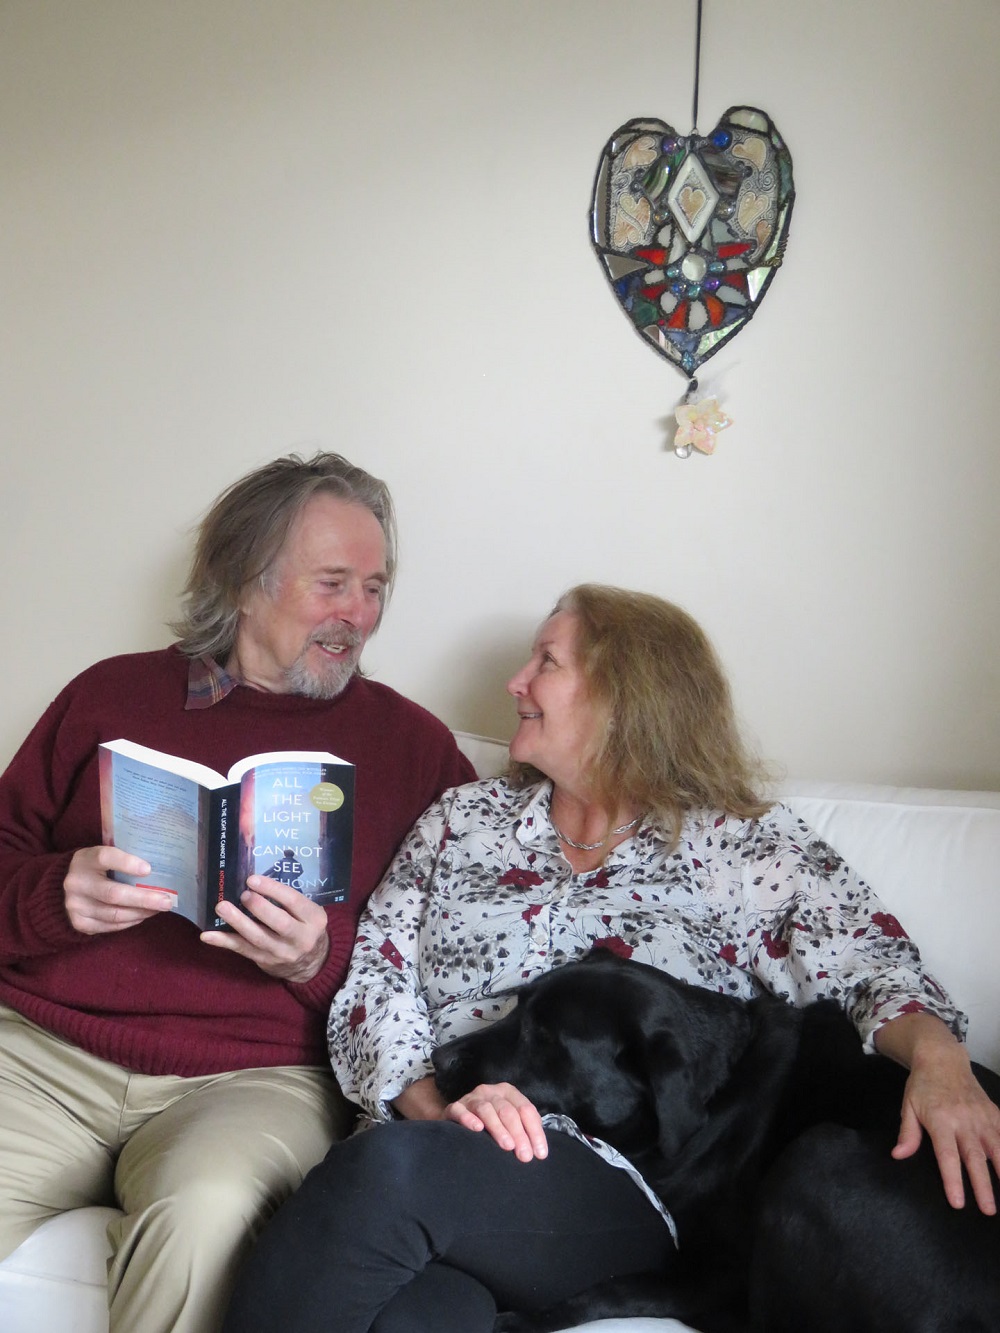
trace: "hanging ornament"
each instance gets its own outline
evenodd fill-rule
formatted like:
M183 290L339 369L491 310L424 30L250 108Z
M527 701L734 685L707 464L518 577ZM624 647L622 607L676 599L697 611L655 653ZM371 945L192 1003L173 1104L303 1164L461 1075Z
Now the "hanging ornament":
M660 119L634 119L619 128L604 147L596 175L591 210L592 240L615 296L637 331L690 381L676 414L679 422L673 448L680 457L688 457L692 447L711 454L716 432L731 424L713 397L697 402L697 368L744 328L762 301L784 256L794 197L791 157L770 117L758 108L732 106L707 136L697 130L702 0L698 0L693 130L684 136Z
M706 454L714 453L716 434L733 423L721 410L717 398L708 397L696 402L689 401L693 394L690 389L674 412L678 425L674 438L674 451L680 457L687 458L693 447Z

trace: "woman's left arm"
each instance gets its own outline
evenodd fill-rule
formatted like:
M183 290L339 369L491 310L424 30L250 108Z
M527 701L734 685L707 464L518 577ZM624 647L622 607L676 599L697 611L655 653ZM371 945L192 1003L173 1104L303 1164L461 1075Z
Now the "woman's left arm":
M990 1162L1000 1171L1000 1112L981 1089L971 1070L968 1054L959 1038L967 1022L935 980L925 970L918 951L898 921L833 849L780 804L754 826L754 836L747 841L743 884L751 968L769 990L799 1006L826 995L842 1004L866 1044L910 1069L894 1156L905 1157L916 1152L925 1129L931 1138L949 1203L958 1208L964 1203L963 1163L982 1212L996 1212Z
M948 1200L954 1208L964 1207L963 1163L981 1212L992 1216L997 1210L989 1163L1000 1176L1000 1110L987 1096L972 1073L967 1048L959 1042L943 1022L928 1012L905 1014L888 1021L873 1034L876 1049L911 1071L904 1093L900 1133L892 1156L906 1159L918 1150L924 1129L930 1135Z

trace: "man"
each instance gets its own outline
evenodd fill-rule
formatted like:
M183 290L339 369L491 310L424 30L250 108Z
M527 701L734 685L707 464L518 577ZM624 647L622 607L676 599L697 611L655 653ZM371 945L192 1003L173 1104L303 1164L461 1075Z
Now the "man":
M361 650L381 619L395 570L395 520L385 484L333 453L280 459L242 478L217 500L201 526L175 646L111 659L82 672L51 704L0 780L0 1258L12 1251L47 1216L88 1203L117 1202L125 1218L113 1226L109 1292L111 1329L120 1333L208 1333L221 1322L232 1275L256 1228L350 1125L349 1111L328 1069L324 1026L331 998L345 976L359 913L407 829L442 790L474 776L443 724L387 687L366 680L357 671ZM349 902L324 908L276 880L250 875L241 910L229 903L218 908L232 930L202 932L171 911L168 894L110 878L110 871L142 877L152 868L127 850L101 845L97 746L118 736L226 771L239 757L275 749L326 749L356 765L355 849Z

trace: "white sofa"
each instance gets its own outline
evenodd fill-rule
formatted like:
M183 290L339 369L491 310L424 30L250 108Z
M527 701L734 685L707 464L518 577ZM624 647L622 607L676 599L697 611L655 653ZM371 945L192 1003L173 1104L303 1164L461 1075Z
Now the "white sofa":
M1000 793L940 791L812 783L788 783L781 796L857 869L918 942L929 967L971 1017L969 1044L975 1059L1000 1070L1000 986L995 955L1000 944ZM0 1265L0 1327L3 1333L107 1333L105 1266L108 1252L105 1230L114 1210L94 1207L76 1210L49 1220ZM506 757L505 747L483 738L460 734L459 742L483 776L496 774ZM585 1326L597 1333L679 1333L685 1327L673 1320L616 1319Z

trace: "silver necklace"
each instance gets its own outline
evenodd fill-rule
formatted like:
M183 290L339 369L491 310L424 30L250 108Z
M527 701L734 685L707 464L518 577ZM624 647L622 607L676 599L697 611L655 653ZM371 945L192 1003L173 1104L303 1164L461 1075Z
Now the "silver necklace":
M640 817L636 817L627 823L613 829L600 841L588 844L576 841L566 836L555 824L550 815L550 824L560 840L574 849L588 851L596 850L602 847L613 837L632 829L639 823Z

